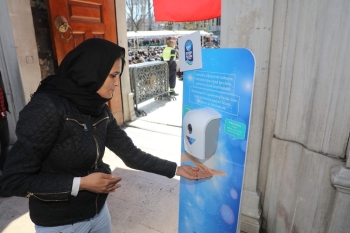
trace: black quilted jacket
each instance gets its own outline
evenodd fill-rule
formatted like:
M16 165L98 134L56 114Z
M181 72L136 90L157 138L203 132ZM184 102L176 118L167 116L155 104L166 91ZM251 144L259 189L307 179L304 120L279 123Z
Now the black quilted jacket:
M161 159L146 153L135 147L132 141L119 126L107 106L99 117L93 117L81 114L67 99L51 94L44 93L35 95L25 108L21 111L17 125L16 132L18 138L9 153L3 173L2 187L9 195L21 196L29 198L30 217L35 224L42 226L55 226L69 224L91 218L98 214L105 202L108 194L99 194L81 190L76 197L70 195L74 177L82 177L94 172L112 173L109 167L102 160L106 146L122 159L126 165L132 168L166 176L170 178L175 175L176 163Z

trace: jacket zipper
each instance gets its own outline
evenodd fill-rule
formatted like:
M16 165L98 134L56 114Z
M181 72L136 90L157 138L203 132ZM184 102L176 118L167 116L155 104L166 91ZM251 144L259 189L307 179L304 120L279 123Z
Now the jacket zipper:
M99 147L98 143L95 137L93 135L94 141L95 139L96 149L97 150L96 153L97 153L95 162L92 167L94 167L96 172L97 170L98 172L98 160L100 156ZM66 120L74 121L80 125L83 126L85 131L87 131L87 127L86 124L81 123L76 120L72 118L66 118ZM96 129L96 125L103 121L107 119L109 119L108 115L107 117L105 117L93 124L92 125L94 129ZM96 216L98 213L98 206L97 202L99 195L98 193L95 202L96 212ZM34 195L34 193L29 193L29 191L27 197L34 196L39 199L41 200L43 200ZM58 200L53 200L56 201L60 201ZM89 174L89 171L88 172Z
M98 171L98 165L97 167L98 160L100 156L99 147L98 143L95 137L93 135L93 137L95 141L97 152L96 158L95 162L92 167L96 166L95 167L95 171Z
M99 157L100 157L99 148L98 142L97 141L95 137L93 135L93 139L94 138L97 150L97 154L95 162L93 166L91 167L95 166L95 171L98 171L98 165L97 165ZM97 194L95 202L96 212L96 216L98 213L98 206L97 202L99 195L100 194Z
M97 165L99 157L100 157L99 147L98 142L94 136L93 137L95 141L97 152L97 154L95 162L93 166L95 166L95 171L98 171L98 165ZM109 119L108 115L107 117L105 117L95 123L92 124L94 130L96 129L96 125L105 120ZM97 203L99 196L99 194L97 194L95 202L96 214L97 216L98 212L98 203Z
M66 118L67 121L73 121L84 127L84 131L85 131L89 130L87 129L87 125L83 123L81 123L75 119L71 118Z
M95 201L96 211L96 216L98 213L98 206L97 202L99 195L98 193Z
M96 125L103 121L107 119L109 119L108 115L107 117L105 117L101 119L95 123L92 124L93 128L96 129Z
M26 198L30 198L30 196L36 197L36 198L42 201L66 201L69 199L57 200L47 200L40 198L37 196L36 195L36 194L39 195L45 195L60 194L64 194L72 192L70 191L65 191L67 192L63 192L49 193L37 193L27 192L28 194L27 193Z

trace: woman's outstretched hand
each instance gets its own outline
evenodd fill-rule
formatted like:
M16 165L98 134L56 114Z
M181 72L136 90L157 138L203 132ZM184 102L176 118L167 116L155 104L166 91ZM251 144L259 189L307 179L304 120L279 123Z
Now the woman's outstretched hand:
M217 170L215 169L210 168L203 164L200 160L195 157L191 155L186 152L182 154L182 161L191 161L195 166L201 170L203 170L209 172L213 175L225 176L227 175L226 172Z
M96 193L107 193L116 192L114 191L122 185L118 184L118 182L120 182L122 178L120 177L115 177L112 175L99 172L95 172L97 173L92 173L87 176L81 178L80 185L80 190L85 190Z
M205 170L202 170L196 167L192 167L187 165L182 165L184 166L179 166L177 170L176 175L192 180L196 180L208 178L210 178L214 175L209 171Z

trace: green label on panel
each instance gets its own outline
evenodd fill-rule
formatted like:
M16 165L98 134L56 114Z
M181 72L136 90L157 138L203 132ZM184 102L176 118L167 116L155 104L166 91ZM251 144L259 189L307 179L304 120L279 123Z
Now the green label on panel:
M246 125L242 123L228 119L226 119L225 122L225 133L226 133L233 136L235 140L236 139L245 139Z
M193 107L185 106L184 107L183 111L184 111L183 115L186 115L187 112L193 109Z

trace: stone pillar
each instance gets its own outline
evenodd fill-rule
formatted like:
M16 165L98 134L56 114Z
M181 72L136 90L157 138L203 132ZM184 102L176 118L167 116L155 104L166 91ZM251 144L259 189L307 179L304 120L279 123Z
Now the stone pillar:
M41 80L41 73L39 64L39 60L34 27L30 5L30 1L11 0L7 0L8 8L13 35L14 43L14 47L16 51L18 66L20 74L19 77L11 76L10 81L11 89L15 90L13 96L16 107L16 113L18 113L25 105L20 106L23 97L26 103L30 102L31 95L35 92ZM17 100L17 96L21 96L21 100Z
M258 233L261 225L261 193L257 187L260 158L261 152L265 110L266 102L269 64L271 41L271 33L274 1L270 0L262 2L258 1L242 1L222 0L221 29L221 48L234 48L243 47L249 49L255 55L255 65L256 69L255 74L253 100L249 133L249 140L246 157L244 183L241 203L240 226L241 231L249 233Z
M243 190L241 206L240 230L244 232L251 233L258 233L260 232L261 220L261 212L260 203L261 193L258 189L256 192L249 191L247 190Z
M136 119L136 115L134 109L134 93L129 93L128 97L129 103L130 114L129 119L130 121L134 121Z
M132 121L136 118L133 106L133 103L131 106L129 98L131 93L129 70L129 66L127 60L121 78L121 90L123 105L123 116L125 122ZM117 35L119 45L125 48L126 54L128 51L127 28L126 17L126 13L125 8L126 10L125 1L123 0L115 0L116 11ZM127 53L125 58L128 59Z
M331 181L332 185L336 188L337 192L336 197L334 201L334 207L331 222L330 220L330 225L328 233L348 233L350 228L350 217L349 213L350 207L350 169L346 168L344 164L331 168Z

